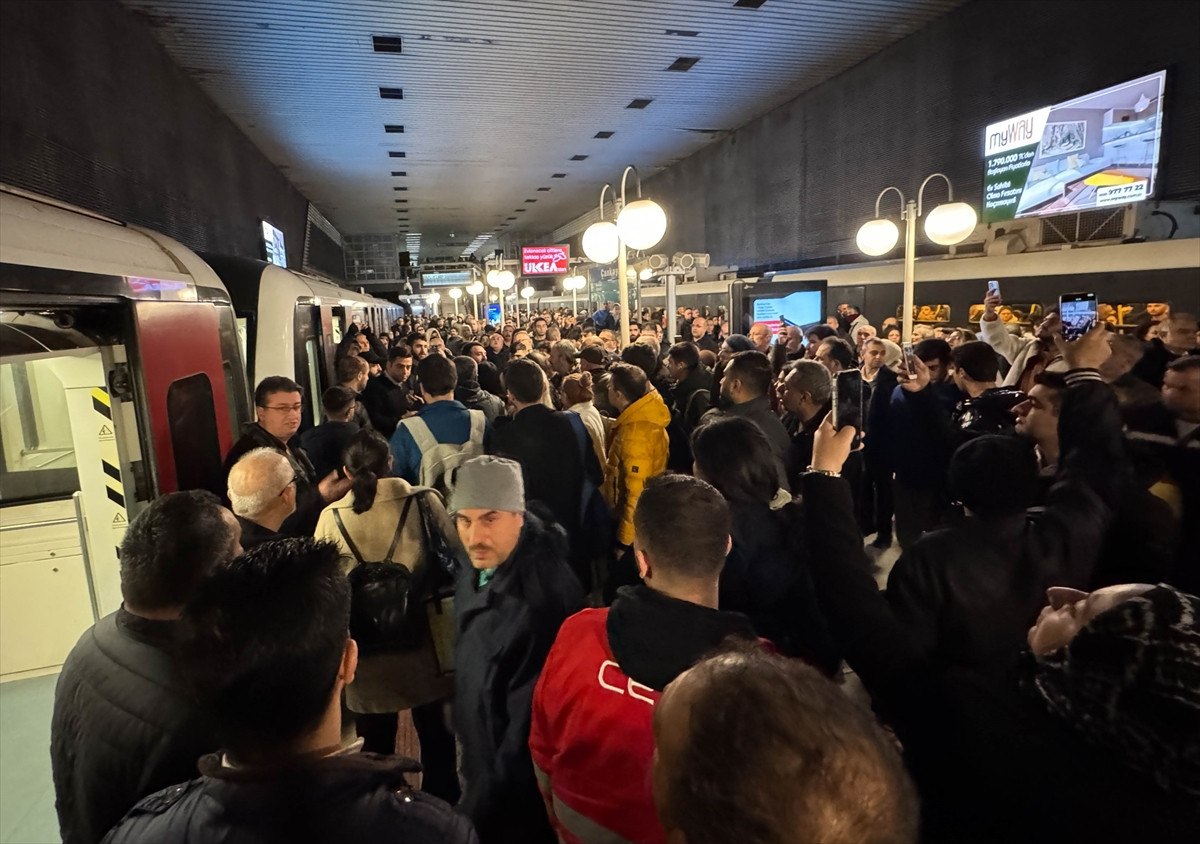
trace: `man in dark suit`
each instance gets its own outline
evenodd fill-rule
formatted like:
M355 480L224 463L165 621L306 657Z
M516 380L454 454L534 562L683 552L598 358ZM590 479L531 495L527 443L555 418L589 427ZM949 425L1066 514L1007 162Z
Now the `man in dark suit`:
M546 381L544 372L535 361L517 360L511 363L505 373L505 385L508 398L515 410L513 417L504 425L498 425L493 435L491 453L514 460L522 466L526 499L542 503L566 531L571 542L573 566L586 588L590 579L585 561L590 549L589 537L583 536L581 496L587 479L597 488L603 481L603 470L577 415L554 410L541 403Z
M390 438L395 431L399 420L407 413L418 408L421 400L415 391L413 382L414 354L408 345L400 344L389 349L387 363L381 375L370 380L361 396L362 404L366 407L372 426L386 438Z

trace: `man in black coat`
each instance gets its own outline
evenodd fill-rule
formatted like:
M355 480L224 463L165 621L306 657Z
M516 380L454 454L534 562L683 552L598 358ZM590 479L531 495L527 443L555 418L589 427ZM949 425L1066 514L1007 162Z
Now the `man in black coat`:
M458 636L455 651L454 725L462 747L463 796L457 808L474 821L482 842L551 842L555 840L535 778L529 745L533 689L562 622L583 607L583 590L569 565L566 538L561 530L526 511L521 466L513 461L488 455L472 459L460 468L449 506L472 566L461 571L454 600Z
M582 585L590 587L589 551L595 547L594 537L585 536L581 519L583 508L582 494L587 480L595 490L603 485L604 475L590 440L577 415L553 410L541 403L546 381L544 372L535 361L522 359L511 362L504 376L508 398L515 411L513 416L497 426L492 438L490 453L517 461L521 465L526 501L544 504L567 534L570 543L573 568Z
M340 472L343 466L343 451L361 427L354 420L358 406L357 395L347 387L335 386L322 393L322 404L327 420L300 435L301 446L313 464L317 477L322 478L334 472Z
M204 724L178 673L174 648L180 635L182 607L208 572L241 552L238 523L213 494L201 491L170 493L155 500L133 521L123 539L120 553L123 606L87 630L68 656L57 682L51 728L51 758L60 830L65 844L95 843L139 800L160 788L195 777L198 756L217 747L217 739Z
M270 448L284 455L292 465L296 478L296 510L282 525L279 532L289 536L312 535L321 511L326 504L343 496L349 489L349 479L337 479L335 473L320 478L303 448L292 444L302 419L302 388L291 379L283 376L272 376L264 379L255 389L256 422L250 424L225 457L224 472L227 479L231 469L243 455L257 448Z
M360 752L362 741L342 741L342 695L359 665L357 643L349 637L351 593L335 544L304 538L265 543L214 571L188 604L185 617L191 632L183 649L186 673L219 736L221 751L200 759L201 777L161 790L142 801L111 831L104 842L192 842L198 844L248 844L252 842L382 842L478 844L469 822L438 799L409 787L405 776L420 770L415 761Z
M362 405L366 408L373 427L386 438L390 438L395 431L399 420L409 412L417 409L421 401L413 379L414 356L408 345L398 344L388 351L387 362L381 374L369 381L361 396Z

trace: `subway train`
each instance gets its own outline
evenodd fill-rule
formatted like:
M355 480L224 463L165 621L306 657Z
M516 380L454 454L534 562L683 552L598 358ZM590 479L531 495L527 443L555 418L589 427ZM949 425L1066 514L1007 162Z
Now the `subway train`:
M333 378L333 351L349 319L382 328L399 314L400 306L258 261L201 257L167 236L13 188L0 186L0 543L0 675L6 679L54 671L84 628L121 605L117 550L128 522L156 495L181 489L223 490L222 459L252 415L248 370L258 379L269 373L293 376L310 394L310 409ZM207 261L222 267L228 283Z
M1008 309L1001 316L1015 324L1031 324L1064 293L1095 292L1100 306L1099 316L1123 330L1133 330L1139 319L1162 307L1193 313L1200 311L1200 241L1194 238L1137 243L1121 243L996 256L929 257L916 260L914 321L937 327L967 327L978 323L988 279L998 279ZM676 286L676 307L707 307L714 314L720 309L739 318L743 332L749 325L744 299L758 285L774 283L826 283L825 315L831 314L840 302L854 303L876 325L889 316L900 317L902 298L902 262L888 261L772 273L758 278L681 283ZM661 308L666 306L666 289L660 284L643 282L639 292L639 307ZM568 294L535 298L537 307L569 307L573 299ZM595 307L586 296L579 296L580 307Z

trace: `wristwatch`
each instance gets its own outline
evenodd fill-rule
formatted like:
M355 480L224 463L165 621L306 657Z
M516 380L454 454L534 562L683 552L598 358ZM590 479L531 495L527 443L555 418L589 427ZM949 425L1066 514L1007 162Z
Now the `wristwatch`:
M825 470L814 467L810 465L806 470L806 474L817 474L837 478L841 477L840 472Z

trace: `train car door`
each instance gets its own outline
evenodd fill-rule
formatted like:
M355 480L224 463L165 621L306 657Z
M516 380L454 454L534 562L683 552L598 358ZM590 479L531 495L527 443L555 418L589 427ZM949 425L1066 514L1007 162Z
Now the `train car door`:
M234 437L228 409L231 398L227 393L218 315L214 304L203 302L136 301L135 306L137 366L142 380L145 414L154 455L156 489L159 494L185 489L206 489L218 495L224 495L223 457L233 445Z

